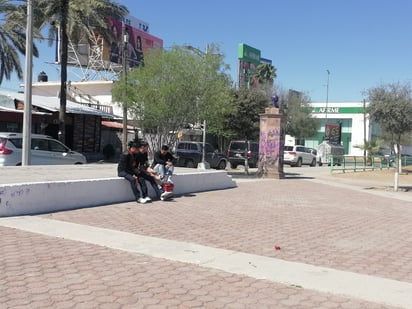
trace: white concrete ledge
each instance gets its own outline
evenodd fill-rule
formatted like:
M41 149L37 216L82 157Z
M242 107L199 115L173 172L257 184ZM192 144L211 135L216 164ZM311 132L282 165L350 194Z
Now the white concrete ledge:
M119 177L114 177L110 178L70 180L61 181L49 181L26 183L4 184L0 184L0 217L26 215L43 213L88 207L109 204L133 201L134 197L128 181ZM174 189L174 194L179 195L204 191L226 189L236 187L236 183L232 179L225 171L210 170L203 172L184 173L173 175ZM154 197L153 189L148 184L149 196Z

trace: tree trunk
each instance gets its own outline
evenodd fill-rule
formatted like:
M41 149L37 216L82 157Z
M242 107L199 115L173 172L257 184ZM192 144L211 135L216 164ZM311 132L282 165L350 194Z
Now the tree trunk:
M398 191L399 181L399 176L402 169L401 154L400 144L399 143L395 145L395 146L397 162L395 172L394 187L394 191Z
M61 45L60 50L61 72L60 99L59 122L59 130L58 139L63 143L65 143L66 137L65 116L66 112L67 94L67 90L66 86L67 82L67 73L68 51L68 43L67 28L68 10L69 0L62 0L61 7L61 20L60 31Z

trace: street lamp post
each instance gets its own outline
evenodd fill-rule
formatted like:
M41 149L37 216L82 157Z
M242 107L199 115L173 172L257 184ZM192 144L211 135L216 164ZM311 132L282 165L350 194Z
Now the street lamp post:
M206 120L204 120L203 123L203 142L202 140L203 144L202 161L203 163L207 162L205 160L205 152L206 136ZM205 167L203 168L207 168L209 167Z
M128 128L127 111L127 103L126 105L127 97L126 99L127 91L126 93L127 85L127 51L127 46L129 38L127 32L126 27L123 23L122 31L123 37L123 52L122 50L123 55L122 59L123 71L124 91L123 96L123 119L122 124L123 128L122 141L122 145L123 151L127 151L127 141L128 133L127 126Z
M203 132L202 149L202 161L198 164L197 168L200 169L208 169L210 168L210 164L205 160L206 136L206 120L203 120L203 127L202 134ZM201 51L201 50L190 45L184 47L194 52L201 57L205 57L208 53L208 47L206 48L206 52Z
M326 127L327 123L328 109L328 104L329 88L329 80L330 72L327 68L326 73L327 71L327 76L326 93L326 101L325 118L325 139L326 137Z

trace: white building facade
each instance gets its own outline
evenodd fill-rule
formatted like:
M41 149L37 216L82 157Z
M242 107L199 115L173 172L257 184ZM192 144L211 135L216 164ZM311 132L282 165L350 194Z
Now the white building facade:
M311 103L312 111L311 115L320 121L320 127L316 135L310 138L305 138L305 146L317 149L317 147L325 138L325 130L328 125L340 125L340 144L344 147L346 155L363 156L363 150L359 146L364 144L365 140L369 141L371 138L371 126L368 115L366 113L367 102L334 103L334 102L323 103Z

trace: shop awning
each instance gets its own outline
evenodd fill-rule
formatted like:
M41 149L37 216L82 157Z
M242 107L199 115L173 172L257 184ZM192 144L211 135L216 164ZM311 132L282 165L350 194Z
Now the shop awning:
M109 128L122 129L123 129L123 124L118 122L110 121L101 121L101 125ZM127 128L129 130L134 130L135 128L135 127L128 125Z
M24 113L24 110L18 110L6 107L0 106L0 112L19 113L22 114ZM32 111L32 115L51 115L51 113L42 112Z
M122 117L111 113L105 112L101 110L93 108L68 100L67 99L66 108L66 113L91 115L100 116L106 118L120 118ZM50 97L46 96L32 95L32 104L33 108L36 107L52 112L58 112L60 109L60 99L57 97ZM9 97L12 101L16 100L24 102L25 98L25 93L10 92L0 91L0 96L3 97L3 102L5 97ZM4 106L6 104L0 104Z

